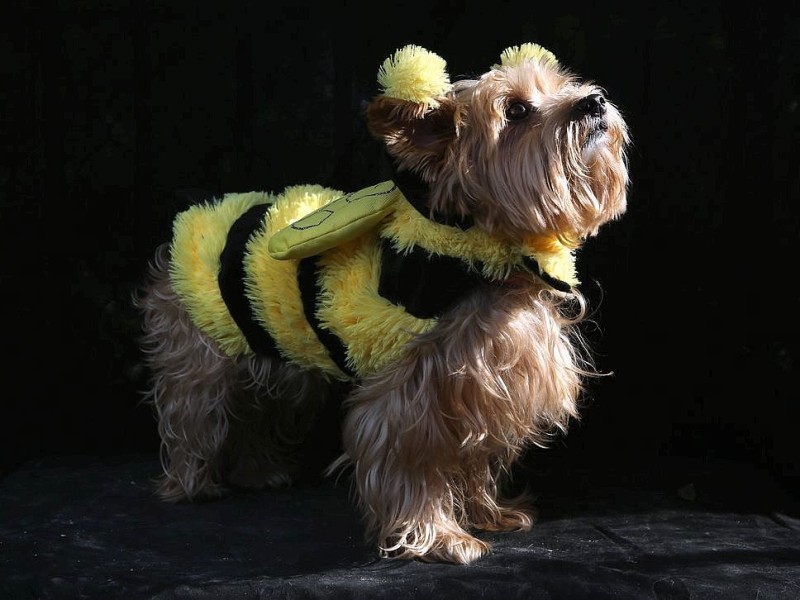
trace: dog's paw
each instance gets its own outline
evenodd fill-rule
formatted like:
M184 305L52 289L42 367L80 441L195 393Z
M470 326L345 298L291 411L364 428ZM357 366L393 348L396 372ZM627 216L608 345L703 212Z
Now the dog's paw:
M486 554L490 551L490 545L461 530L459 532L452 531L440 532L426 531L424 535L420 536L418 541L414 541L415 535L403 536L401 540L388 540L393 542L382 547L382 555L387 558L400 559L415 559L427 562L443 562L459 564L468 564L473 562Z
M497 518L490 521L479 523L474 523L473 526L477 529L485 531L497 532L520 531L527 531L531 529L535 520L535 516L530 509L526 510L513 508L503 508Z
M490 548L489 544L468 534L461 535L451 534L445 534L436 539L436 543L432 549L418 558L427 562L446 562L460 564L469 564L489 553Z

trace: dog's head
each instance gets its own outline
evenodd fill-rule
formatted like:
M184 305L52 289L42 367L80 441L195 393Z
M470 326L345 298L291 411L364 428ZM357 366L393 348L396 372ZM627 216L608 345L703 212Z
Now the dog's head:
M553 54L534 43L506 48L499 63L479 77L450 83L443 58L418 46L406 46L384 61L377 77L384 91L373 99L366 112L371 133L384 142L399 172L414 173L429 186L428 208L433 213L455 219L467 219L493 235L521 241L532 236L556 236L573 244L596 233L601 225L625 212L628 177L626 149L630 139L625 121L600 86L581 80L561 66Z

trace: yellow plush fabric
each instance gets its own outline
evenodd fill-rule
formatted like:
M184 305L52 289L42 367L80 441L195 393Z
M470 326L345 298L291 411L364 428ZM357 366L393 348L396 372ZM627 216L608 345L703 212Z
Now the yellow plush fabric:
M525 268L524 257L532 257L547 274L575 286L574 252L554 238L531 238L521 245L499 240L474 227L466 230L432 221L418 211L390 181L345 196L342 192L316 185L292 186L276 197L261 193L227 195L220 203L198 205L180 214L175 221L171 273L172 282L198 327L218 342L223 351L232 356L253 353L230 314L219 290L220 259L230 227L246 211L257 204L270 203L262 223L251 234L244 252L245 293L256 322L270 335L281 354L299 366L320 369L333 378L348 378L331 358L307 318L298 281L298 266L302 258L318 255L320 293L315 313L321 327L337 336L345 348L347 366L358 376L370 374L399 358L412 337L435 327L437 318L419 318L379 295L382 239L401 255L420 247L431 254L460 259L466 269L475 268L487 279L502 281L516 269Z
M544 271L550 275L574 287L580 284L575 269L575 247L566 245L554 236L543 236L539 237L531 237L524 242L523 251L525 255L533 257Z
M438 55L421 47L411 44L400 49L384 61L379 70L378 81L382 88L384 96L396 98L423 105L427 105L435 108L439 106L437 98L447 93L452 87L446 68L446 61Z
M301 366L318 368L335 377L342 377L342 373L330 358L305 317L297 280L297 260L278 260L272 257L268 250L270 238L277 232L335 199L343 196L342 192L318 186L308 185L287 188L277 199L268 212L265 227L250 239L244 261L246 276L246 291L257 321L270 333L280 351Z
M238 217L256 204L270 203L273 198L267 193L254 192L241 194L227 195L221 202L196 205L179 214L174 221L171 254L170 277L174 289L182 299L195 324L205 333L217 341L225 354L234 355L250 351L247 343L229 312L221 296L218 283L220 255L225 246L228 230Z
M562 244L555 237L532 237L521 246L495 238L474 227L463 231L459 228L437 223L424 217L407 201L396 203L392 217L382 228L381 235L391 241L392 245L400 252L407 251L416 246L422 247L432 253L457 257L472 265L479 263L483 276L495 280L505 280L513 269L519 267L523 256L531 256L551 275L571 285L578 283L574 268L574 255L572 250Z
M527 61L534 61L554 66L558 66L558 61L553 53L539 45L534 43L525 43L518 46L512 46L505 49L501 55L501 66L514 66ZM499 68L499 65L493 65L493 68Z
M374 372L400 357L414 334L426 332L436 325L436 320L417 318L378 294L380 271L380 249L375 231L326 253L321 259L323 296L318 314L323 325L337 335L344 343L347 349L347 364L358 374L364 375Z

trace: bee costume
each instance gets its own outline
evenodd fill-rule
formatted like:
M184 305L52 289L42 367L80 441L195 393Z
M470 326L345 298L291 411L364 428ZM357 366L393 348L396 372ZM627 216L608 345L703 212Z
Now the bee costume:
M172 284L196 325L219 344L222 351L231 356L254 353L277 356L306 368L319 369L332 378L343 380L365 376L398 359L413 336L432 330L441 315L479 286L499 285L518 269L530 270L559 291L568 291L576 282L573 251L553 238L536 238L517 245L493 237L476 227L437 221L429 216L425 185L410 172L400 172L390 180L349 194L316 185L291 186L277 196L260 192L226 195L218 201L193 206L177 216L172 233L170 275ZM422 93L431 103L435 90L421 90L419 80L403 86L404 74L435 70L437 56L412 46L398 52L393 63L389 58L378 75L388 94L403 98ZM435 87L441 92L446 86L439 80Z

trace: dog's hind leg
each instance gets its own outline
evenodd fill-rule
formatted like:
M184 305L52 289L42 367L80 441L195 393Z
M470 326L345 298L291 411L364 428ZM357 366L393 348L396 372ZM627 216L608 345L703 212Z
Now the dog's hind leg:
M195 327L171 286L168 273L168 249L162 245L151 267L151 281L143 293L134 299L134 304L143 312L143 331L142 345L146 362L152 374L152 383L147 396L155 410L161 442L161 460L164 472L158 483L158 492L162 498L172 501L219 496L223 491L220 469L220 456L228 431L228 419L226 406L237 383L237 365L217 348L216 344Z
M224 478L226 482L238 487L257 489L265 487L286 487L295 479L302 465L298 452L314 422L319 409L328 396L328 383L321 374L265 357L251 356L241 360L239 364L240 383L232 403L228 404L228 425L230 432L224 448Z
M235 381L235 371L231 372L231 364L208 349L193 356L182 365L187 368L179 372L169 372L174 365L164 365L154 387L153 403L156 410L161 441L161 455L164 474L159 483L159 492L163 499L172 500L219 497L224 491L221 459L223 446L228 435L229 423L226 405Z
M169 274L169 249L162 245L151 266L149 284L133 301L143 314L142 348L153 379L148 398L155 410L161 442L161 460L164 472L158 483L159 494L165 499L174 500L217 497L224 493L226 484L247 488L280 487L290 483L298 466L295 455L327 394L329 383L322 374L287 364L275 358L251 355L232 358L224 354L215 342L196 327L171 285Z

